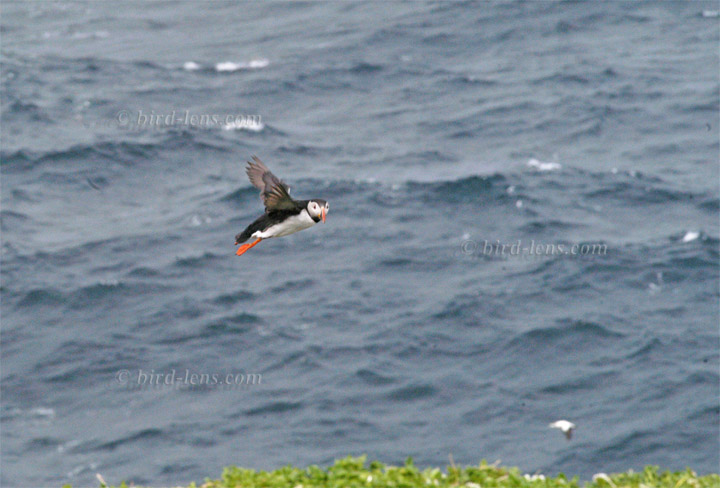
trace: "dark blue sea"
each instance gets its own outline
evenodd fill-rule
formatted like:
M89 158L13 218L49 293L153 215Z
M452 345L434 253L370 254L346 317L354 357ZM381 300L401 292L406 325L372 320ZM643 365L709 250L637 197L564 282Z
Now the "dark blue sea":
M350 454L398 464L411 455L419 467L477 464L482 458L531 473L580 475L642 469L647 463L704 474L720 470L719 195L720 4L716 1L664 2L122 2L4 1L0 20L2 148L1 455L2 487L97 486L96 472L109 482L172 487L219 476L228 464L269 470L286 465L325 465ZM331 203L326 223L284 238L266 240L238 258L233 237L264 211L243 167L256 154L302 198L324 198ZM547 424L561 418L578 425L571 441Z

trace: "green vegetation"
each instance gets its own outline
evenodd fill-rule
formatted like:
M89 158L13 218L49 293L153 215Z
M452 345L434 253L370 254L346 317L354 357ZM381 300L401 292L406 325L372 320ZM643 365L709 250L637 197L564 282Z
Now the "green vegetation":
M594 477L593 481L581 484L576 476L569 480L563 473L554 477L524 474L516 468L505 468L488 464L484 461L477 466L461 468L452 465L444 472L437 468L419 470L409 458L403 466L387 466L378 462L366 463L365 457L355 458L349 457L337 461L327 470L314 465L304 469L288 466L272 471L258 471L235 467L225 468L219 481L207 479L202 485L191 484L189 488L306 488L321 487L344 488L414 488L418 487L489 488L557 488L720 488L720 474L698 476L690 469L678 472L660 471L658 467L648 466L640 473L599 474ZM119 488L128 488L124 482ZM101 488L107 488L105 484L101 482Z

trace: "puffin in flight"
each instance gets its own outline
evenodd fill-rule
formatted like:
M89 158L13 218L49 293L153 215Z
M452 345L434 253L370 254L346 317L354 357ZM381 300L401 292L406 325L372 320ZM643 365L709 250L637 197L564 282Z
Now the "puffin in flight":
M270 171L258 157L252 155L252 161L249 161L246 171L251 183L258 188L265 207L265 213L248 226L244 231L235 236L235 245L243 243L252 237L256 239L252 242L244 244L238 248L236 254L240 256L264 239L285 236L313 226L321 220L324 224L330 205L323 199L303 200L293 200L289 193L290 188L274 175Z

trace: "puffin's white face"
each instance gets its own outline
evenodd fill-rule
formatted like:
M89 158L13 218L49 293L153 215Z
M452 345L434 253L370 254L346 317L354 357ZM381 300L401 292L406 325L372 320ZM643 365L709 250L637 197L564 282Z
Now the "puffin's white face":
M307 210L310 216L316 219L320 220L324 223L326 219L326 215L329 211L329 205L327 201L321 200L311 200L307 206Z

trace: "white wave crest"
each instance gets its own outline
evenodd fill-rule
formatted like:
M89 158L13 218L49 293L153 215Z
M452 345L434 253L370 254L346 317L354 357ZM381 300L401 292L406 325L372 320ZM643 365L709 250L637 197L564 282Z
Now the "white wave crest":
M217 63L215 67L216 71L221 72L232 72L240 70L249 69L258 69L266 67L269 65L269 60L265 59L255 59L248 62L239 62L239 63L228 61Z
M540 171L551 171L558 170L562 168L561 164L554 162L543 162L538 160L534 158L532 158L528 161L527 166L530 167L535 168Z

